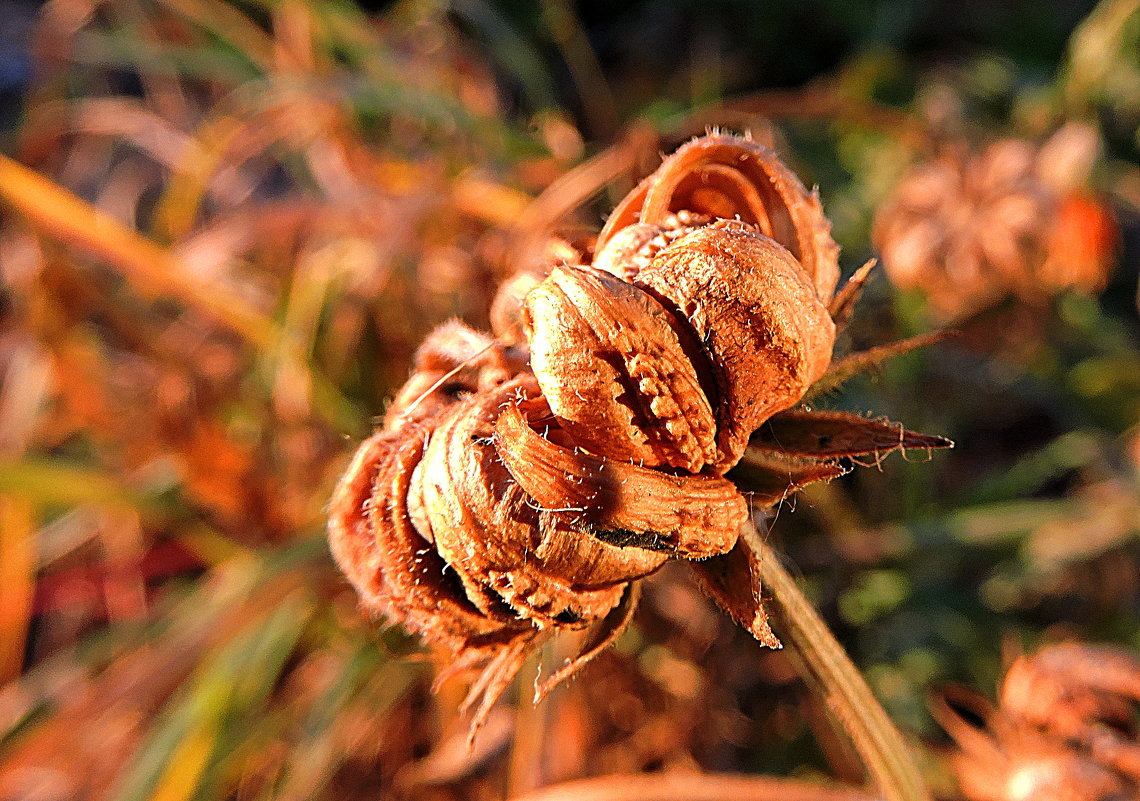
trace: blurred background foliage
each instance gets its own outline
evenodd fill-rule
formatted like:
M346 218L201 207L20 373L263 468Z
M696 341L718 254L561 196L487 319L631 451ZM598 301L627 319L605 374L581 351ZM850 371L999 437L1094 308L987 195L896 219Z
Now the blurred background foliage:
M770 137L807 183L819 186L849 273L872 254L872 219L911 168L959 146L977 149L1012 136L1038 149L1067 121L1094 131L1095 153L1076 180L1103 220L1069 229L1110 273L1083 291L1000 292L970 310L937 308L922 287L895 290L880 270L842 347L861 348L948 326L957 336L897 360L812 403L880 415L957 440L957 450L928 459L896 457L790 499L770 517L770 534L894 718L915 739L936 788L954 794L941 758L948 743L927 712L928 694L954 680L990 695L1011 653L1074 637L1140 647L1140 351L1136 296L1140 234L1140 3L953 2L600 2L475 0L354 4L292 0L4 0L0 12L0 256L0 798L493 798L573 777L680 767L860 779L859 767L785 657L753 643L671 567L652 579L633 631L539 708L508 704L493 717L474 754L464 752L459 685L431 692L433 665L405 635L364 621L324 547L323 509L339 470L404 377L417 342L453 315L483 326L492 292L530 242L556 232L581 241L623 193L677 143L714 125Z

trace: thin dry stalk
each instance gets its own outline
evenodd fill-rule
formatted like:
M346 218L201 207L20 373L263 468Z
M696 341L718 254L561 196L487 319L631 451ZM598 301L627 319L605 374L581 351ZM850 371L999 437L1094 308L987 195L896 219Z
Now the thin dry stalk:
M762 585L771 593L771 608L786 646L795 656L801 672L818 690L862 757L880 793L889 801L927 801L931 798L919 770L911 758L908 745L871 692L858 670L755 527L749 523L742 531L742 539L752 551Z

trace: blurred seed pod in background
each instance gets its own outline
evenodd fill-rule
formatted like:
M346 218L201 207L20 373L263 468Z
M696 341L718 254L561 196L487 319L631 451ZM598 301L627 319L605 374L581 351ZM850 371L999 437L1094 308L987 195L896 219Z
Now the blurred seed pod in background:
M1097 130L1079 123L1063 125L1040 149L1024 139L1002 139L977 152L961 141L945 147L938 158L918 165L905 175L876 213L872 236L890 279L902 289L921 289L942 318L963 317L993 304L1010 293L1032 304L1068 288L1091 294L1103 289L1114 261L1118 233L1110 208L1089 189L1089 177L1100 150Z
M963 794L972 801L1012 801L1031 798L1043 801L1104 801L1137 797L1140 787L1140 742L1135 716L1140 699L1140 662L1134 654L1120 648L1074 643L1047 646L1030 655L1018 657L1007 670L996 707L966 689L951 688L933 702L931 711L959 746L951 761Z

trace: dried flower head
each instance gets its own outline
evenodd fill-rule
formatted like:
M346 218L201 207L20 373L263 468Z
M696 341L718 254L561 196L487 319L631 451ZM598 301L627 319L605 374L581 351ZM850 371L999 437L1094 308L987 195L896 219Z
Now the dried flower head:
M974 154L965 144L946 149L937 159L919 165L905 175L876 215L872 235L891 280L900 287L922 289L939 313L949 317L970 314L1010 294L1035 302L1068 287L1091 293L1103 289L1112 263L1116 238L1115 224L1109 210L1084 187L1099 148L1096 130L1072 123L1059 130L1040 150L1025 140L1003 139Z
M1006 673L996 707L966 690L952 690L936 701L932 711L960 748L951 761L964 795L972 801L1021 801L1026 798L1047 801L1104 801L1136 797L1140 792L1140 732L1137 728L1137 706L1140 702L1140 658L1119 648L1069 643L1045 647L1033 655L1018 657Z
M936 447L946 442L847 414L788 411L829 368L835 337L866 271L836 297L837 250L819 202L769 150L745 138L711 134L684 145L618 205L597 240L592 256L554 247L542 274L509 281L494 306L495 338L452 322L433 333L419 351L412 376L396 398L382 429L360 447L331 503L329 533L333 554L369 609L454 652L453 669L483 668L470 696L482 717L544 635L562 629L591 629L582 653L547 681L547 688L576 670L624 630L636 601L636 582L670 558L691 559L704 587L757 637L775 646L748 565L733 554L750 503L725 475L749 450L755 503L775 503L799 485L845 473L841 457L908 446Z

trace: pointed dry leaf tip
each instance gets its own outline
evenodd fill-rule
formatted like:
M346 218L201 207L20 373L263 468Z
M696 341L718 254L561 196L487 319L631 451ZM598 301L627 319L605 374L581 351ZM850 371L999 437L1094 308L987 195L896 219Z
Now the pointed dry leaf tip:
M946 438L912 432L900 425L883 420L870 420L848 412L834 411L814 412L791 410L774 416L756 431L750 441L750 447L792 455L828 458L880 454L907 449L937 449L950 447L954 444Z

